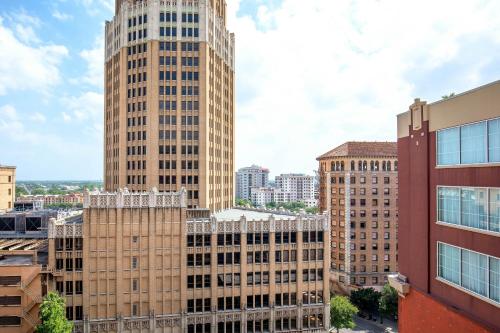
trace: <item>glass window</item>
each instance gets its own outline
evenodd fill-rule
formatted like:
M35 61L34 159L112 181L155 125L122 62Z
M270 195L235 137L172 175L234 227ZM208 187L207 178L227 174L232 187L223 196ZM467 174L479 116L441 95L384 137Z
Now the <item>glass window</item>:
M454 283L459 284L460 280L460 249L455 247L450 246L445 244L439 243L438 246L438 251L439 255L438 259L439 265L439 270L438 275L446 280Z
M489 282L490 284L489 297L497 302L500 302L500 260L495 258L490 258L489 265Z
M487 229L487 189L471 189L465 188L461 190L461 224L465 226L483 229Z
M488 121L488 150L489 162L500 162L500 119L496 119Z
M489 230L499 232L500 230L500 189L490 189L489 198Z
M437 155L438 165L451 165L460 163L460 127L455 127L457 128L452 128L438 131L437 136Z
M486 288L487 270L487 257L478 253L473 252L465 250L462 250L462 275L461 273L462 281L462 286L470 290L482 295L486 296L487 294Z
M486 162L486 122L483 122L474 124L462 126L460 130L461 162L463 164L483 163Z

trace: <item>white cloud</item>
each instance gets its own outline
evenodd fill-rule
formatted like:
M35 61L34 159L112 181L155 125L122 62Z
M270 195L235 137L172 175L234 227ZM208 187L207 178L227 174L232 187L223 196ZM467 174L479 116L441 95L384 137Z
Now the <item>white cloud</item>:
M85 92L78 96L65 97L60 100L69 112L62 112L63 120L67 122L73 121L80 122L84 124L83 130L87 133L92 135L96 138L101 139L103 132L103 120L104 98L102 93L92 92Z
M58 11L60 10L54 9L53 13L52 11L52 16L58 20L63 21L67 21L72 19L73 17L72 15L65 13Z
M396 114L403 112L412 101L417 88L412 80L413 75L431 75L434 70L459 59L467 41L481 38L490 43L499 43L500 25L500 1L429 1L373 0L343 1L317 0L306 3L302 0L283 0L280 6L261 4L254 16L237 16L241 0L228 1L229 29L236 33L236 74L238 82L237 125L237 167L257 163L269 167L273 173L292 171L312 172L317 166L316 157L346 140L396 140ZM480 80L482 68L498 55L483 54L478 51L475 63L465 63L463 79L472 87Z
M30 116L30 120L37 123L45 123L46 121L46 116L39 112L35 112Z
M94 45L92 49L87 49L80 52L80 56L84 59L87 64L87 72L81 79L83 82L102 89L103 85L104 61L104 35L100 34L95 40Z
M37 27L37 20L24 14L20 15L19 22L31 22L32 26L16 24L15 32L4 24L4 19L0 16L0 95L5 95L8 91L21 90L36 90L46 94L50 88L61 82L61 75L59 66L62 61L68 54L67 48L61 45L41 44L33 31L33 27Z
M114 6L115 0L78 0L86 9L89 14L92 15L96 15L102 12L102 8L109 12L114 12Z

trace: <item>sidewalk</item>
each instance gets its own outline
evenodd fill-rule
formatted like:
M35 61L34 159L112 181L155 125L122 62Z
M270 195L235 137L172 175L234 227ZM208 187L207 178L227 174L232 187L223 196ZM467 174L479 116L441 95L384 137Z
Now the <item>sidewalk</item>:
M380 319L378 317L377 321L370 320L362 318L356 315L355 320L356 321L367 323L371 323L370 324L378 327L382 330L384 331L388 328L390 329L389 332L398 332L398 328L397 323L391 320L384 318L384 320L383 324L380 323Z

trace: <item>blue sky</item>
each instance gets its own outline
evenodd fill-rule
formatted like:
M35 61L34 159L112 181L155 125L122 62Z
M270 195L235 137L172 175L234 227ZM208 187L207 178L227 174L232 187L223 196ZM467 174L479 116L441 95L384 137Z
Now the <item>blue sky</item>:
M237 83L236 126L236 166L241 167L255 163L270 168L272 174L287 172L312 173L317 166L315 157L347 140L395 140L396 126L395 115L406 110L416 96L431 102L450 92L459 92L500 79L500 9L499 1L471 0L465 2L441 1L361 0L357 1L311 0L228 0L228 28L236 34ZM103 29L104 21L113 17L114 0L1 0L0 5L0 163L18 166L18 179L102 179L102 105Z

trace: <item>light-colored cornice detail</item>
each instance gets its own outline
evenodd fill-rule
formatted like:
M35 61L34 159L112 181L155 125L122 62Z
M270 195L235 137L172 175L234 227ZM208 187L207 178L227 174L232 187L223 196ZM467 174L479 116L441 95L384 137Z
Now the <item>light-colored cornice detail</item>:
M183 187L179 192L169 193L161 193L155 188L148 192L129 192L127 188L111 193L105 192L84 192L84 208L186 208L186 191Z

